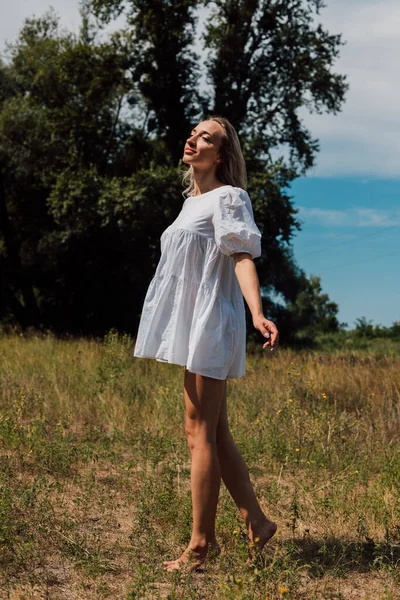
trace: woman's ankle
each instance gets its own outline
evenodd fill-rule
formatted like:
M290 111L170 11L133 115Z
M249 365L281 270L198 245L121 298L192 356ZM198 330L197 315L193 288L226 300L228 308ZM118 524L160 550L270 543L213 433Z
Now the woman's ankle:
M189 543L189 549L194 550L202 550L206 549L211 546L216 545L216 539L215 534L210 536L205 535L193 536L192 537Z

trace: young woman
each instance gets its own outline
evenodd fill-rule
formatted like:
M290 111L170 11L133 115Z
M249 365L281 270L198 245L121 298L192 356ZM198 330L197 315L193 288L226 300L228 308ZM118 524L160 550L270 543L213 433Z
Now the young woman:
M193 515L192 536L188 547L178 559L164 563L168 572L186 565L195 569L204 562L210 549L220 552L215 535L215 519L221 477L238 507L247 527L249 537L260 550L273 535L278 527L265 516L258 502L249 478L248 469L231 436L228 423L226 400L226 379L242 377L245 373L245 317L244 296L251 312L254 325L268 340L263 347L277 348L278 332L275 324L263 317L258 278L252 259L261 255L260 232L254 222L251 202L246 190L246 169L236 132L227 119L212 117L195 126L185 145L183 160L190 167L185 177L188 184L187 197L177 218L161 235L161 258L145 299L133 356L151 358L184 366L184 395L186 410L186 432L191 455L191 484Z

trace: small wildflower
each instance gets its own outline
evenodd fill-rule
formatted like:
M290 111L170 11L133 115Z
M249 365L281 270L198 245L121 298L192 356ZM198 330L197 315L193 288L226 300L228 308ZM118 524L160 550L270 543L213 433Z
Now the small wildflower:
M300 452L300 448L296 448L295 450L296 452Z
M281 413L283 411L280 409L279 410L278 409L276 413L277 415Z
M236 578L236 583L239 584L243 581L242 580L241 578Z
M259 536L258 538L257 536L254 540L254 542L258 543L260 540Z
M278 591L281 595L285 595L288 594L289 590L286 586L280 586Z
M239 533L239 531L238 530L234 530L233 533L233 535L238 535Z
M310 461L307 461L306 464L309 465L311 464Z
M355 469L354 474L359 474L359 472L360 471L356 470Z
M289 399L288 401L289 403L293 403L293 399Z

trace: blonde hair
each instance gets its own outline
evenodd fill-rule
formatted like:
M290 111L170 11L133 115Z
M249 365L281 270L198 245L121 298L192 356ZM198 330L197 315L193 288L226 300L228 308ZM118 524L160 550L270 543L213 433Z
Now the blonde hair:
M220 155L221 161L218 165L216 171L216 176L223 184L241 188L247 190L247 178L246 167L238 136L234 127L227 119L217 116L211 116L205 119L207 121L214 121L221 125L224 131L225 135L223 135L220 150ZM194 175L193 166L190 166L188 170L184 172L182 178L184 185L188 184L183 193L184 196L189 196L194 190Z

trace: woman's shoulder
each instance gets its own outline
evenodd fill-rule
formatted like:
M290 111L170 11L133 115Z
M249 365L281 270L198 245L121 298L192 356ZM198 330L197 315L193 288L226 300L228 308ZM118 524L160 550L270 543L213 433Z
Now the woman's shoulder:
M241 206L245 205L247 207L252 204L251 200L247 191L240 187L230 185L226 185L216 189L220 191L219 196L220 200L236 205Z
M215 189L219 191L220 195L232 195L241 196L239 197L244 198L248 197L248 192L242 188L230 185L225 185Z

